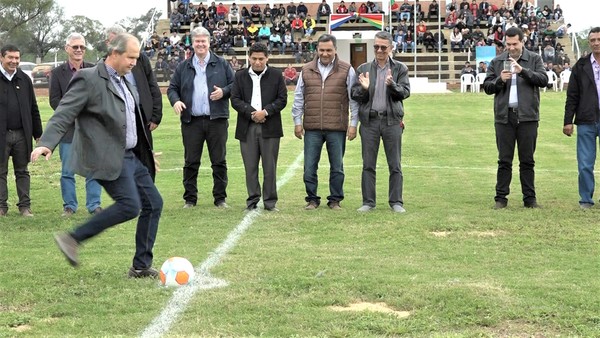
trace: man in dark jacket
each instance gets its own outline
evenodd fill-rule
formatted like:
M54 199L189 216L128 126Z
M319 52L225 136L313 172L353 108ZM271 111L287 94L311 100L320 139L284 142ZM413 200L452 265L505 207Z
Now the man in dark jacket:
M214 205L220 208L227 208L226 199L226 188L228 183L226 157L226 146L228 135L229 99L233 82L234 73L228 62L210 51L210 33L206 28L197 27L192 32L194 55L179 64L172 78L167 92L169 100L176 114L180 115L183 143L185 151L185 162L183 170L184 208L190 208L197 204L198 197L197 178L204 144L206 141L213 173L213 191Z
M23 71L18 68L20 60L20 50L15 45L6 44L0 50L0 61L1 65L0 88L0 142L0 217L6 215L8 211L8 190L7 186L8 158L12 157L14 171L19 202L17 205L22 216L32 216L30 194L30 177L28 169L29 155L32 150L33 139L39 139L42 133L42 125L36 99L31 80Z
M128 276L132 278L156 278L159 272L152 267L153 259L153 248L162 211L163 201L152 179L152 174L156 169L144 114L139 111L139 98L133 86L125 80L125 74L131 71L139 55L140 47L138 39L129 34L118 34L108 44L108 56L94 67L80 70L73 78L65 95L47 125L38 145L31 154L32 162L44 155L48 161L54 149L71 126L75 123L75 132L72 145L73 170L78 174L98 180L115 203L70 232L55 235L56 242L72 267L79 264L78 253L81 243L120 223L138 218L135 238L136 250Z
M540 56L523 48L524 33L518 28L513 27L506 30L506 50L491 61L487 71L483 86L487 95L494 95L494 117L497 147L499 152L495 203L494 209L501 209L507 207L510 184L512 177L512 165L516 143L518 147L520 177L524 207L529 208L538 208L534 183L534 156L538 130L540 97L538 88L547 86L548 78Z
M594 206L593 194L595 186L594 169L596 158L597 141L600 135L600 105L599 101L600 81L600 27L593 27L588 34L588 42L593 51L587 56L582 58L573 66L568 86L565 109L563 133L568 136L572 136L574 129L573 123L577 125L577 154L579 178L578 183L580 198L579 204L582 209L588 209Z
M65 48L68 58L66 62L52 70L50 78L49 96L50 106L55 110L58 106L67 89L69 83L74 74L80 69L92 67L94 65L84 61L84 57L86 49L85 37L78 33L71 33L66 40ZM63 202L63 211L62 216L69 217L77 211L78 207L75 176L72 170L70 161L71 147L74 131L74 126L65 134L59 145L59 150L62 167L60 183ZM86 208L91 213L101 212L101 187L96 180L90 178L86 178Z
M246 176L246 183L248 194L246 203L248 211L256 209L261 196L261 188L258 177L259 169L259 162L262 162L263 172L263 191L262 195L265 211L277 211L276 204L278 199L276 182L277 162L279 150L280 139L283 135L281 116L281 112L287 104L287 91L281 70L267 66L268 58L268 49L265 44L255 43L249 48L249 59L250 67L236 73L231 94L232 106L238 113L235 138L239 140Z
M399 213L405 213L403 197L403 178L401 168L401 146L404 127L402 122L404 114L403 101L410 96L410 86L407 66L389 57L389 53L392 48L392 35L388 32L378 32L375 36L374 46L375 50L375 60L361 65L357 68L358 80L352 87L352 98L359 103L359 114L363 167L361 180L362 200L362 206L358 208L358 212L368 212L376 207L376 173L379 144L383 143L389 170L389 179L388 204L392 211Z

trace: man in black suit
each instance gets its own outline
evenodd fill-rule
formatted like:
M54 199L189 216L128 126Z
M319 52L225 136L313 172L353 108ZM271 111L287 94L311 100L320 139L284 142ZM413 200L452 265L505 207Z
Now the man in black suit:
M282 124L280 112L284 109L287 103L287 91L282 73L279 69L268 67L268 48L263 43L254 43L249 50L249 61L251 66L236 73L232 89L231 98L232 106L238 113L235 138L240 140L240 146L246 174L246 184L248 193L247 204L247 210L255 210L261 197L261 188L258 178L259 162L262 162L263 170L263 201L265 210L272 211L277 211L276 205L277 201L276 173L280 139L283 135Z
M130 73L126 74L127 81L135 87L139 94L142 113L146 116L146 120L150 131L154 131L160 123L162 118L162 95L154 74L152 68L150 61L144 53L140 53L135 66ZM106 29L106 43L110 42L116 35L126 32L121 26L116 25ZM152 138L150 133L150 141L152 145Z
M156 167L149 138L149 131L145 115L141 113L138 92L124 77L135 65L140 52L138 39L127 33L116 35L108 44L108 56L94 67L80 70L73 78L65 95L47 125L38 145L31 154L31 160L35 161L42 155L48 160L56 146L72 125L76 125L72 146L73 170L80 175L97 179L115 203L73 230L55 236L56 243L72 266L79 265L78 253L81 243L120 223L138 218L135 238L136 249L128 276L134 278L156 278L159 272L152 267L153 259L153 249L163 205L163 200L152 179Z
M69 83L74 74L81 68L88 68L94 65L84 61L84 57L86 49L85 37L78 33L72 33L66 38L65 50L68 56L68 60L66 62L52 70L50 78L49 96L50 106L55 110L58 106L67 89ZM59 145L59 149L62 166L60 183L63 202L63 217L69 217L77 211L78 205L75 183L75 176L71 168L70 159L72 138L73 140L74 126L64 136ZM86 208L91 213L96 213L101 211L101 187L98 182L90 178L86 178Z
M17 206L21 215L28 217L33 216L30 207L31 203L30 196L30 177L28 169L29 157L32 147L33 139L39 139L42 133L42 126L35 94L31 80L22 70L18 68L20 61L20 50L14 45L6 44L0 50L0 96L0 217L6 215L8 211L8 197L7 178L9 156L12 160L18 198Z

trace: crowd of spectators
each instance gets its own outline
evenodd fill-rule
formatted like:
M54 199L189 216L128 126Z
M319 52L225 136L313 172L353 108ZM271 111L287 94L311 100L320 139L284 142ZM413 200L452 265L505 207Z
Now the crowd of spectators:
M558 39L568 34L571 25L564 22L562 10L558 4L553 10L548 6L538 8L521 0L516 0L511 7L491 5L488 1L464 0L459 3L455 0L447 2L446 11L447 15L444 20L444 28L451 30L449 37L449 51L460 52L471 49L477 46L496 46L500 49L504 44L504 32L511 27L519 27L524 31L525 35L524 45L527 49L541 54L545 62L551 62L555 64L562 64L570 61ZM425 14L418 3L410 4L406 0L398 9L399 22L393 32L394 37L395 51L399 53L410 51L421 43L428 51L436 51L448 42L442 31L429 31L424 21ZM439 15L439 4L434 0L429 4L428 18ZM558 23L559 27L555 31L550 27L551 23ZM410 19L415 11L417 5L418 19ZM412 36L415 29L414 24L417 24L417 36Z

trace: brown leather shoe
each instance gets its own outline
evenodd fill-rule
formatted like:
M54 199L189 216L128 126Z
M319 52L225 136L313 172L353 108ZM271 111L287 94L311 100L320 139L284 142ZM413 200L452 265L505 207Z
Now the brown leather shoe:
M6 210L4 210L0 209L0 217L2 217L6 216L6 215L8 211Z
M32 212L31 213L31 209L27 208L24 208L20 209L20 214L25 217L32 217L34 216Z
M61 216L64 217L68 217L72 216L75 212L73 210L69 208L65 208Z
M91 213L94 215L96 215L102 212L103 210L103 208L102 207L98 207Z
M306 205L304 209L307 210L314 210L318 208L318 205L316 201L309 201L307 205Z
M341 207L339 202L337 201L333 201L328 203L329 208L333 210L341 210Z
M54 236L55 241L61 251L65 256L67 260L73 267L77 267L79 263L78 262L78 249L79 243L68 233L61 233Z

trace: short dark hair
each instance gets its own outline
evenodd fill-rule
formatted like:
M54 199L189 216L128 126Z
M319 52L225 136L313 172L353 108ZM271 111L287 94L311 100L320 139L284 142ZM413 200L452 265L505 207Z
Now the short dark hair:
M522 42L524 38L524 34L523 32L520 28L514 27L510 27L512 28L507 29L505 33L505 36L510 37L518 36L519 40L520 41Z
M10 44L6 44L0 49L0 53L2 56L3 57L5 56L7 52L19 52L20 54L20 50L17 46Z
M249 51L248 55L252 55L254 53L262 53L267 57L269 56L269 52L267 47L265 44L261 43L253 43L249 49Z
M323 42L327 42L331 41L333 44L335 49L336 47L337 49L337 39L334 35L328 34L324 34L320 35L317 41L317 44Z
M594 27L592 28L591 28L588 34L588 40L590 35L592 33L600 33L600 27Z

